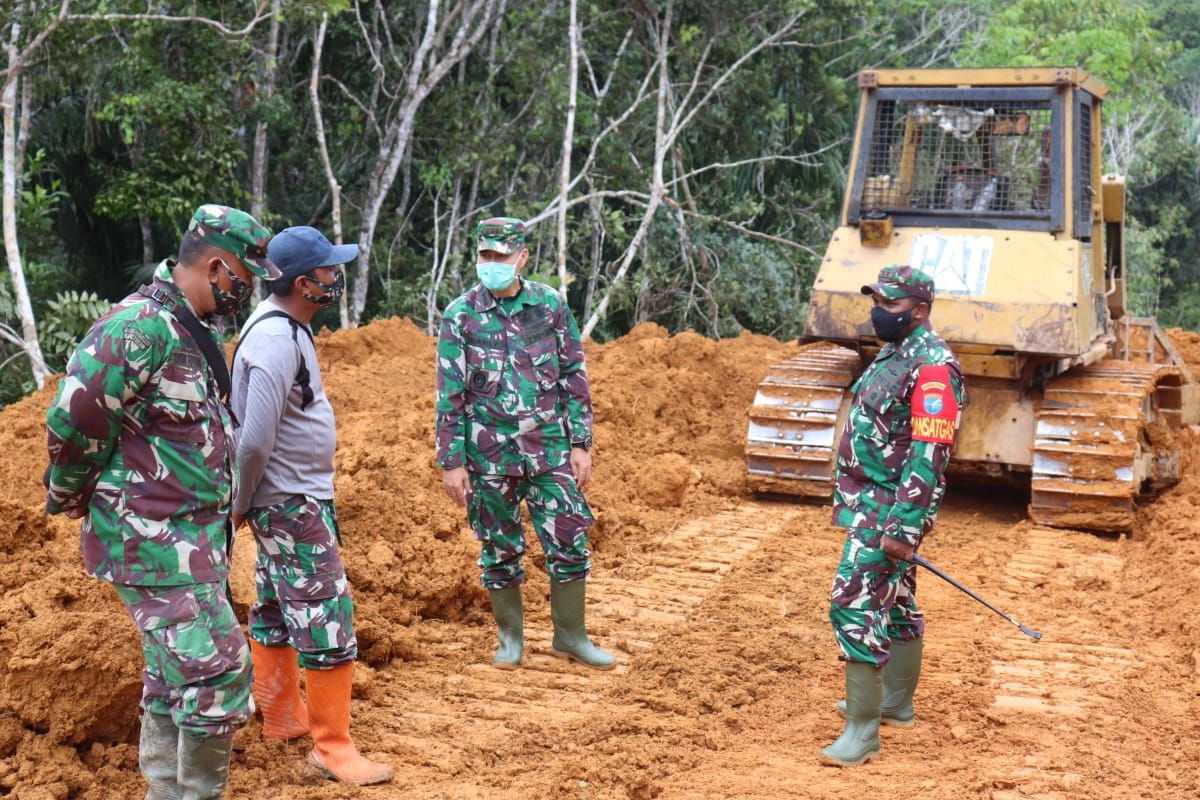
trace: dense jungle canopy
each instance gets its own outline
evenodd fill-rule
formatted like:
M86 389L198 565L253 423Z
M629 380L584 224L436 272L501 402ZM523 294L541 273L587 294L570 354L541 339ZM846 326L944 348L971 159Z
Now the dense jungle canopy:
M1200 221L1200 5L1166 0L896 0L288 0L129 0L2 0L5 238L8 267L0 294L0 405L34 388L27 341L36 330L47 372L58 371L91 320L173 252L192 209L205 201L245 207L274 229L306 223L360 245L345 309L323 312L317 323L335 327L401 313L432 330L444 305L473 280L470 226L485 216L505 214L532 221L535 277L566 289L579 323L597 339L611 338L646 320L719 337L747 329L789 339L802 329L808 286L837 217L857 101L854 74L870 66L1079 65L1101 78L1113 91L1105 106L1105 169L1128 176L1131 305L1172 325L1200 328L1198 229Z

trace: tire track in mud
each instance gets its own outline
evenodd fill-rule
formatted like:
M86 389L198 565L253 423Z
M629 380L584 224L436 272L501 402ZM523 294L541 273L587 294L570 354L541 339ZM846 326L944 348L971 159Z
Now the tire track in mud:
M1043 639L1036 644L1003 631L996 633L990 680L994 695L989 716L1036 742L1084 741L1093 727L1120 723L1119 718L1108 712L1109 702L1140 666L1137 652L1124 645L1129 635L1082 603L1067 608L1044 606ZM1012 554L1003 576L1004 588L997 593L1003 606L1027 601L1031 589L1051 598L1086 589L1116 587L1125 564L1123 556L1111 553L1109 542L1092 534L1034 527L1029 530L1024 548ZM1027 754L1019 764L1010 763L993 771L991 800L1061 800L1078 797L1087 777L1026 747Z
M587 612L589 632L599 645L616 653L619 663L611 671L596 671L552 655L550 620L525 616L526 649L522 667L514 671L497 670L489 664L495 643L492 638L457 672L445 674L445 661L473 646L455 639L449 625L442 640L424 641L430 651L428 661L413 666L408 683L425 686L428 690L389 695L380 705L390 707L385 724L390 739L402 741L430 765L455 773L463 764L461 733L468 726L476 732L490 727L497 736L553 722L569 722L584 718L601 704L611 706L610 696L639 655L652 649L654 640L687 623L694 610L709 597L736 565L791 522L795 514L777 506L748 503L686 523L666 534L637 559L589 578Z

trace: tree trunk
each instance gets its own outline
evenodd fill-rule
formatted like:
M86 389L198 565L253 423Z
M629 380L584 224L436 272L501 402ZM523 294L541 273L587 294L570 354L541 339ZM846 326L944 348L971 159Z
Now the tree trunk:
M43 388L49 372L40 347L35 320L23 270L17 235L17 192L18 176L23 166L16 161L17 143L17 86L21 75L14 40L9 47L9 70L0 93L0 105L3 109L3 197L2 208L4 245L20 321L24 350L30 361L32 375L38 389Z
M560 203L557 218L557 269L559 280L559 293L565 300L568 294L569 280L567 269L567 203L571 173L571 159L577 100L578 68L579 55L578 46L577 0L570 0L569 15L569 67L567 112L563 138L560 177Z
M334 173L328 151L319 94L319 86L322 54L328 23L328 14L324 13L314 36L314 47L309 86L310 102L313 110L315 134L331 199L331 218L333 229L334 242L339 245L343 243L343 234L341 212L341 187ZM350 328L348 293L343 292L339 301L339 310L341 328Z
M266 119L260 119L256 126L253 150L251 185L251 216L263 224L265 209L265 187L269 163L268 134L269 124ZM276 82L281 0L273 0L271 8L271 19L265 53L261 54L258 69L258 94L265 101L269 102L273 96ZM264 296L262 280L255 275L254 281L256 301Z

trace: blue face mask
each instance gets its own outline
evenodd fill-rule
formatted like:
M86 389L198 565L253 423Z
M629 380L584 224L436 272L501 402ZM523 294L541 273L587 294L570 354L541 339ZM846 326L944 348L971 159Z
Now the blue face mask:
M478 279L489 291L502 291L508 288L516 278L516 265L501 262L484 262L476 264Z

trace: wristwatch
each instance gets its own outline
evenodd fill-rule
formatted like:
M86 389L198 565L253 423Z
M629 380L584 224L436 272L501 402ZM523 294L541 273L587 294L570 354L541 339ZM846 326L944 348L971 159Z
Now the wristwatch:
M571 440L571 447L591 451L593 444L593 438L590 434L581 439L575 439Z

